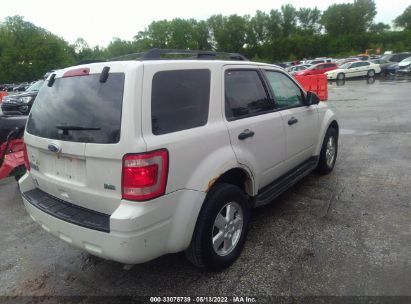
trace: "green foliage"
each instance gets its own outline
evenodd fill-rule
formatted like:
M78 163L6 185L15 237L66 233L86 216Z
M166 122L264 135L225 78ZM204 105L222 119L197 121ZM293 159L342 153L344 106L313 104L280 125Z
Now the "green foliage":
M401 15L397 17L394 21L395 26L403 28L407 30L411 30L411 6L410 4Z
M316 8L296 8L290 4L281 6L280 10L271 10L269 13L258 11L252 16L229 15L231 16L215 15L206 20L180 19L154 21L136 35L131 41L113 38L106 48L90 47L84 39L80 38L72 45L55 35L24 20L19 16L9 17L0 23L0 83L33 80L40 77L48 70L61 68L87 60L115 58L127 54L146 51L151 48L167 48L201 50L212 50L241 53L254 60L265 62L274 62L324 56L335 57L343 57L364 52L367 49L375 49L380 48L382 52L386 50L397 52L411 50L411 5L393 23L403 31L391 31L388 24L372 22L377 13L374 0L354 0L354 3L331 4L323 13Z
M377 14L376 7L374 0L355 0L353 4L349 3L338 4L334 4L328 7L326 11L322 14L321 22L324 26L328 34L335 36L349 34L360 34L365 32L372 26L374 18Z
M311 35L315 34L319 34L321 30L321 26L320 22L321 18L321 11L319 10L315 7L314 9L308 8L300 8L297 14L298 19L300 27L299 29L302 34Z
M294 34L296 30L297 18L297 11L294 6L293 7L291 4L281 5L282 20L281 24L283 32L283 36L285 37L289 37L290 35Z
M73 59L70 55L70 47L64 40L41 28L37 27L33 24L23 20L22 16L16 16L12 17L7 17L4 22L0 23L0 82L4 83L18 81L34 80L44 75L44 73L51 69L60 68L74 63Z

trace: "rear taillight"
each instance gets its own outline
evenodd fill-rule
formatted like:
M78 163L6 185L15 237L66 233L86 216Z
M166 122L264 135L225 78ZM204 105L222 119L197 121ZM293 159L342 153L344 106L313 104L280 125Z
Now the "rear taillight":
M27 147L25 143L23 143L23 147L24 163L25 167L27 171L30 171L30 165L28 156Z
M164 194L166 187L168 171L168 154L167 150L159 150L141 154L128 154L123 157L122 178L122 195L123 199L138 201L150 200Z

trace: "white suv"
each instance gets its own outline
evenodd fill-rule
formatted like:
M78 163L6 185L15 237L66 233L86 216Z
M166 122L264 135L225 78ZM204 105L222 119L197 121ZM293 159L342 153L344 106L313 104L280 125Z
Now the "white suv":
M272 65L240 60L242 56L231 56L231 60L220 60L217 53L192 53L197 58L163 59L165 51L154 50L133 61L111 61L67 68L50 75L45 86L40 90L28 120L25 135L27 173L19 182L25 206L31 217L47 231L68 243L94 255L128 264L142 263L168 253L184 251L191 262L200 267L216 270L229 266L238 258L245 242L251 208L269 203L286 189L315 169L321 173L328 173L333 169L337 154L339 129L335 115L315 94L305 92L298 83L280 68Z

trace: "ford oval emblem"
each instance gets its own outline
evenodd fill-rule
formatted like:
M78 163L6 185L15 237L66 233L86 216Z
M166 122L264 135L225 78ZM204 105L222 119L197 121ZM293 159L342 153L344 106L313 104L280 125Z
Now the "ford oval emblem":
M58 145L54 143L48 145L48 150L54 153L59 153L61 151L61 147Z

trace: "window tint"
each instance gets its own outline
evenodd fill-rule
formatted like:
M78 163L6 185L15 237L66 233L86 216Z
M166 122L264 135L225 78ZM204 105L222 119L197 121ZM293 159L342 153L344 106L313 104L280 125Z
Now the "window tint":
M274 93L275 99L277 106L281 108L288 107L293 107L303 105L303 97L302 92L298 86L289 78L285 75L279 72L271 71L266 71L266 75L269 82Z
M253 70L230 70L225 72L225 112L228 120L232 120L243 117L260 114L273 109L273 105L267 97L267 95L257 71Z
M34 135L46 138L77 142L94 143L116 143L120 140L121 118L124 83L124 73L110 73L105 83L99 83L100 74L93 74L88 76L61 78L56 79L52 87L46 85L42 86L31 110L27 126L27 132Z
M205 69L199 70L183 70L163 71L155 74L152 81L152 98L151 102L152 130L153 134L158 135L189 129L201 126L206 124L208 119L209 100L210 92L210 71Z
M402 54L398 55L398 60L401 61L404 59L408 58L409 56L410 58L410 54L408 53L404 53L406 54Z
M327 66L324 64L320 65L319 64L316 68L317 70L322 69L323 69Z
M326 63L325 68L332 68L336 66L335 64L327 64Z
M361 62L357 65L360 67L369 66L369 63L367 62Z

